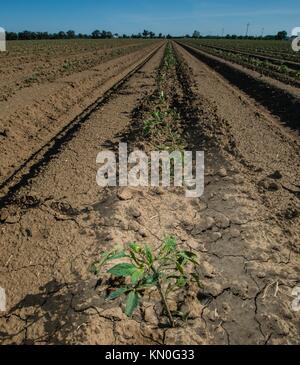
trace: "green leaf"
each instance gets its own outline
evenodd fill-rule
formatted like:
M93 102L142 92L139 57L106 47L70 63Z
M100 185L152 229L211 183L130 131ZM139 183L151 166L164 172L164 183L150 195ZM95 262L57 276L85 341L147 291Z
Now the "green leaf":
M177 240L173 237L167 237L164 242L163 250L169 252L170 252L176 249L177 244Z
M144 284L147 285L155 285L157 283L158 279L156 275L152 275L145 277Z
M119 259L123 258L127 258L129 256L123 251L113 254L107 258L106 262Z
M140 253L141 251L141 247L135 243L133 243L129 245L130 249L135 253Z
M131 249L130 254L130 258L139 266L142 264L144 263L139 259L137 257L135 253L135 251L134 253Z
M90 272L95 275L98 275L100 271L99 270L97 267L97 262L93 264L92 265L90 268Z
M182 276L182 277L179 278L176 282L177 287L182 288L186 286L187 282L187 278Z
M183 275L184 275L184 270L182 266L178 263L176 265L177 270Z
M154 260L153 257L153 255L151 249L147 246L146 245L145 250L146 256L149 264L152 265Z
M107 298L107 300L114 300L118 298L124 294L128 291L128 288L119 288L121 289L117 289L117 290L112 292Z
M98 264L100 268L106 263L108 259L115 251L108 251L110 252L103 253Z
M131 276L132 285L133 284L137 284L143 276L144 274L144 270L142 269L138 269L140 270L136 270Z
M131 291L127 297L127 299L125 313L128 317L132 317L133 314L137 307L138 307L139 303L139 298L138 294L134 291Z
M115 266L109 270L107 272L117 277L125 277L130 276L139 268L131 264L123 263Z
M178 260L181 265L185 265L189 262L191 262L195 264L196 265L198 265L198 262L194 259L197 259L197 255L191 252L187 251L183 251L178 253L179 260Z

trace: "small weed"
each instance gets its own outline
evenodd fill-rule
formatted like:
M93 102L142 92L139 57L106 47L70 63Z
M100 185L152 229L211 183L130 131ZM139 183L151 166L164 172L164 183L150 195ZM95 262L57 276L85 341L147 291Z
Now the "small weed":
M145 121L144 122L144 134L147 135L151 134L151 131L156 127L164 122L165 117L165 113L160 111L161 110L157 110L151 114L151 116L152 118Z
M62 67L63 72L64 71L68 71L72 70L73 66L72 62L68 61L64 62L64 63Z
M127 283L111 293L106 300L114 300L126 295L125 308L125 314L131 318L136 309L140 306L143 295L147 289L156 289L160 296L163 306L171 327L176 326L173 315L177 314L171 312L168 300L169 294L183 289L192 282L196 282L199 286L199 279L196 273L198 264L196 254L190 251L183 251L178 249L176 239L172 237L167 236L157 254L148 246L144 246L133 243L129 245L128 249L121 251L116 250L103 254L99 262L94 263L91 270L95 275L104 274L109 274L117 278L125 278ZM107 270L102 272L104 264L105 265L118 259L119 263Z
M36 82L37 82L38 78L37 74L34 74L30 76L25 79L24 82L28 85L30 85Z

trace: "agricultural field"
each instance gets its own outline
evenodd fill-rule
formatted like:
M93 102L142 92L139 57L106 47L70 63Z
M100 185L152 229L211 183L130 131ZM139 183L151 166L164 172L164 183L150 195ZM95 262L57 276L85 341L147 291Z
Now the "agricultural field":
M0 287L6 291L6 310L0 309L0 344L39 345L269 345L300 344L298 291L300 269L300 143L299 136L300 94L299 61L284 42L167 39L9 41L7 53L0 54ZM170 166L169 187L149 180L150 160L136 161L133 154L138 151L149 157L152 153L175 154ZM177 166L187 151L204 155L204 164L191 164L204 179L192 179ZM98 181L123 179L124 165L130 173L123 184L101 185ZM110 156L117 156L102 177L101 172ZM132 158L124 161L120 151L125 145ZM130 170L136 163L145 167L144 172ZM158 160L158 176L162 174L164 165ZM129 184L133 175L139 184ZM109 153L103 160L100 153Z
M214 40L210 39L205 39L201 40L190 40L186 42L188 44L211 54L236 63L259 72L264 75L270 76L282 81L298 87L300 86L300 56L292 50L291 43L290 41L277 41L255 40L238 40L218 39Z
M0 101L6 100L7 97L11 97L17 91L32 85L47 82L53 82L59 78L70 75L74 73L92 69L94 67L104 62L129 53L141 49L150 43L142 40L90 40L53 40L29 41L25 42L19 41L14 41L8 42L7 52L0 54L0 63L1 87Z
M97 87L101 88L104 83L136 62L136 59L155 46L155 42L139 40L53 40L49 41L16 41L8 42L8 52L0 54L0 126L2 152L5 158L0 167L0 177L5 180L9 177L20 163L24 161L51 139L69 120L92 102L98 95Z

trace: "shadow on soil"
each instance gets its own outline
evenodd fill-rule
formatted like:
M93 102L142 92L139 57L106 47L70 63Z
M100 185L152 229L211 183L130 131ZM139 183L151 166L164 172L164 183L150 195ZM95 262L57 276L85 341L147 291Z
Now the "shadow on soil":
M221 62L209 56L208 56L180 43L181 46L198 59L206 64L220 74L230 82L256 100L265 107L273 114L279 117L284 124L293 130L298 132L300 135L300 122L299 118L300 112L300 100L290 94L279 89L271 86L266 83L248 75L229 65Z
M105 301L106 295L99 295L98 289L99 285L96 280L91 280L67 285L52 281L40 288L40 293L28 295L14 307L11 310L5 317L8 323L12 318L19 319L23 326L19 333L12 333L0 332L0 340L8 341L13 345L16 341L16 337L23 335L23 339L22 344L28 345L45 343L54 345L63 344L83 343L86 338L83 331L78 331L89 323L91 317L87 311L96 307L101 307L102 309L111 308L111 304Z

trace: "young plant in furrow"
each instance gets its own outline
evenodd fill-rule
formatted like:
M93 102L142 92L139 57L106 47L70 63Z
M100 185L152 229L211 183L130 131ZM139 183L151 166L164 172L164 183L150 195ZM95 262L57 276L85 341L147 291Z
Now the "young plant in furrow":
M130 318L140 305L145 291L156 289L160 296L165 313L167 316L171 327L175 327L174 315L186 318L189 314L175 313L170 310L170 306L168 302L168 296L178 290L182 290L192 282L196 282L199 286L199 280L197 272L198 263L196 254L192 252L178 249L176 239L172 237L167 237L163 242L162 246L156 254L149 246L131 243L127 249L123 251L113 251L103 254L99 262L94 263L91 270L94 274L105 273L117 278L124 278L126 283L114 291L108 296L107 301L114 300L123 296L126 297L125 302L125 313ZM117 260L120 262L107 270L102 269L109 263Z

